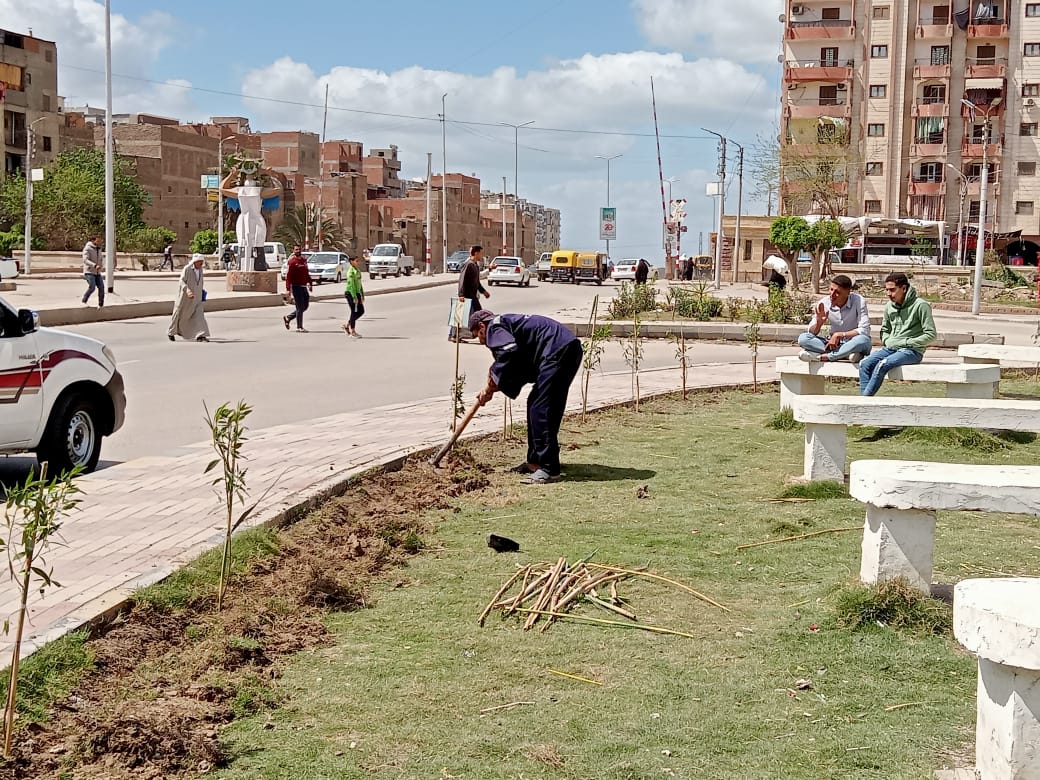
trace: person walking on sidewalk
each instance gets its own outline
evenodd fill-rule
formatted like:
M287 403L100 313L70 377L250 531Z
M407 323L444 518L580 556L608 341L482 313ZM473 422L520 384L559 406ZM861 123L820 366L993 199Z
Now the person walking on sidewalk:
M172 242L167 244L163 251L163 259L160 266L159 271L165 270L166 265L169 264L170 270L175 271L173 251L173 245Z
M353 338L361 338L356 329L356 322L365 314L364 295L362 284L362 276L358 266L359 258L355 255L349 259L350 266L347 273L345 292L345 297L350 308L350 319L342 325L345 332Z
M470 258L461 266L458 288L458 299L461 304L470 301L469 316L482 309L479 296L490 297L490 292L483 287L480 279L483 248L478 245L473 245L470 251ZM452 325L449 332L449 341L453 341L463 338Z
M927 346L936 339L937 335L930 304L919 297L904 273L894 273L885 278L885 289L890 301L885 308L880 334L882 347L861 360L859 366L860 395L873 397L880 388L888 371L898 366L917 364L921 362Z
M806 332L799 335L797 344L803 349L798 358L807 362L821 361L828 362L848 359L854 364L871 351L870 320L866 301L860 294L852 292L852 281L847 275L837 275L831 281L828 296L819 301L814 310L814 317ZM829 327L828 339L821 336L820 332L826 322Z
M287 263L286 280L286 289L291 293L295 307L295 312L282 318L285 329L289 331L291 322L295 318L297 332L307 332L303 326L303 314L309 307L310 297L309 293L313 290L313 281L309 274L306 260L302 255L300 245L295 245L294 250Z
M172 342L178 334L183 338L202 342L209 341L209 330L204 314L205 289L203 276L204 256L195 252L190 263L185 266L180 276L178 295L168 332L168 339Z
M539 315L507 314L497 315L485 309L471 314L469 328L481 343L488 347L494 358L485 387L478 394L477 401L481 406L486 405L498 390L510 398L516 399L524 384L533 383L527 402L528 449L525 462L513 470L525 475L524 483L541 484L557 481L561 474L559 432L563 419L570 387L581 365L583 351L580 340L565 326L550 318Z
M82 251L83 273L88 286L82 298L82 303L86 304L96 288L99 308L104 307L105 289L104 278L102 272L102 257L99 249L103 245L104 237L98 234L87 241Z

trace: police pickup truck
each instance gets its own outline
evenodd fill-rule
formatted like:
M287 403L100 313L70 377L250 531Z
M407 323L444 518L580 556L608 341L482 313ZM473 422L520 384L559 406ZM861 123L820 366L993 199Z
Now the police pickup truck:
M39 461L48 463L48 474L55 475L78 466L89 473L99 461L102 438L117 431L123 423L125 410L124 384L112 351L98 340L56 329L40 327L37 313L28 309L16 310L0 297L0 454L34 452Z

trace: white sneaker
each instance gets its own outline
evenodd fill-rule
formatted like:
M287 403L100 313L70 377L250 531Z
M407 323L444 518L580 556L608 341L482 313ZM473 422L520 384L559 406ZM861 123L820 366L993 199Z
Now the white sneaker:
M849 355L849 361L854 364L858 364L864 356L864 354L860 352L854 352Z
M801 361L808 362L819 362L821 357L817 354L803 349L798 356Z
M355 331L350 334L352 338L354 338L358 339L362 338L361 334L360 334Z

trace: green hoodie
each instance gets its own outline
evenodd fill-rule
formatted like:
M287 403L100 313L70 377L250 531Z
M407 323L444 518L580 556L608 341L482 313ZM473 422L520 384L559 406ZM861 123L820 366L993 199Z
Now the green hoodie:
M937 336L930 305L927 301L920 299L913 287L909 287L902 304L898 305L891 301L885 307L880 336L883 345L890 349L912 349L922 353Z

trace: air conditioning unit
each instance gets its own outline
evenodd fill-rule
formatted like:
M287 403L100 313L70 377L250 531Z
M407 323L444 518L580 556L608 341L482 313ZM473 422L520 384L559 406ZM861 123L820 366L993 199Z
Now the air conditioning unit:
M836 90L841 91L846 90L848 85L845 83L838 83L836 86Z
M791 14L796 16L805 13L805 6L798 4L794 4L791 8Z
M1024 102L1024 106L1028 108L1035 107L1036 101L1032 98L1027 98Z

